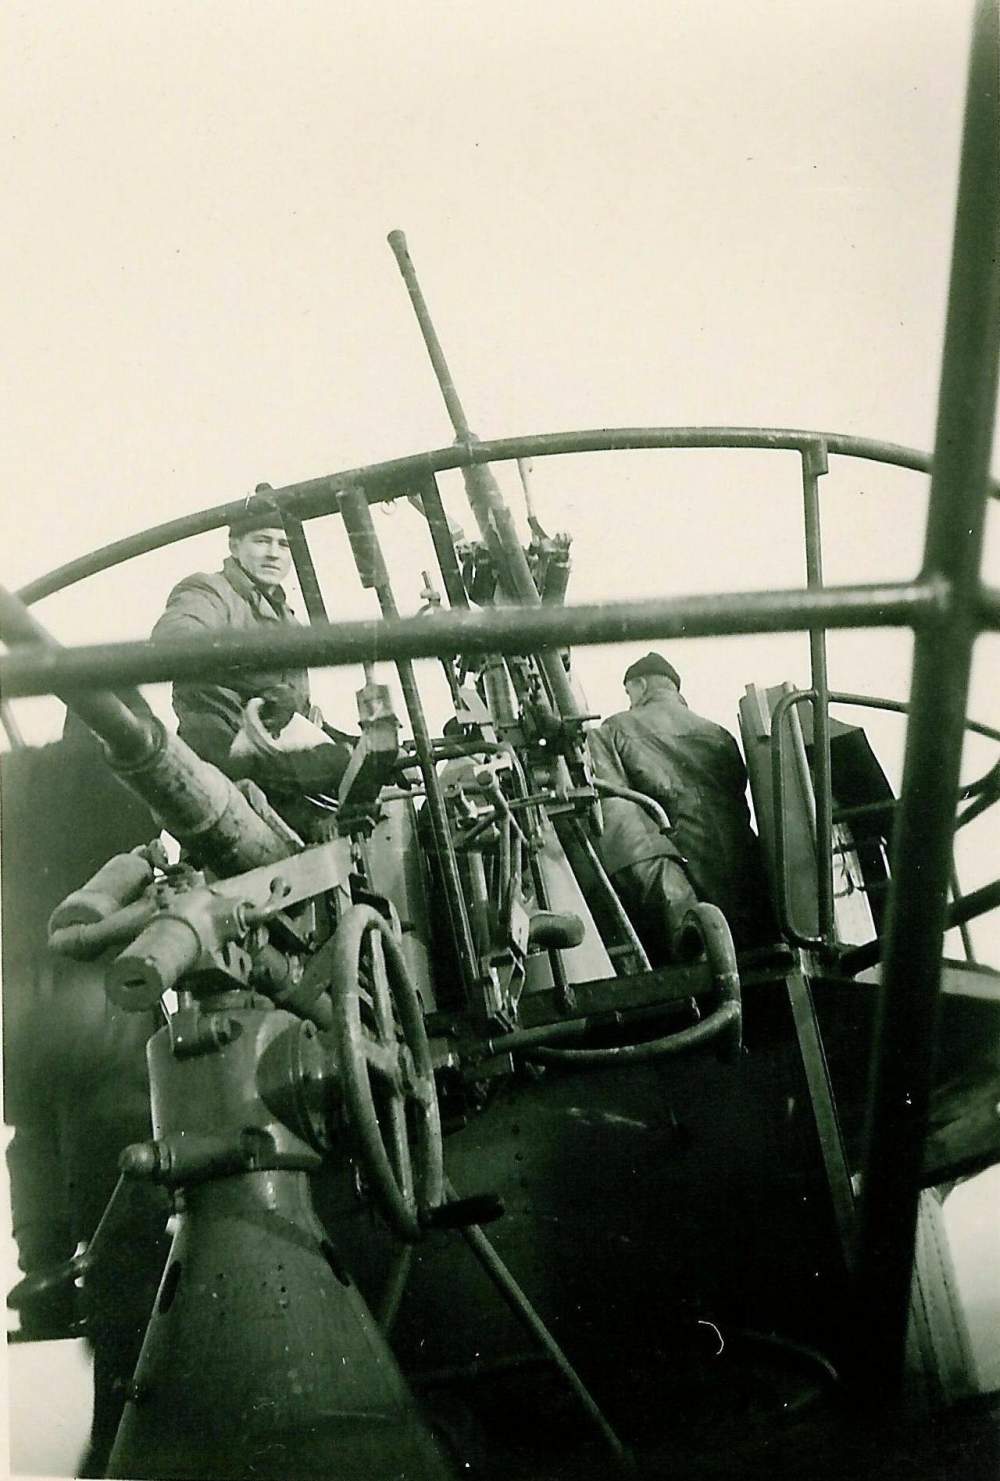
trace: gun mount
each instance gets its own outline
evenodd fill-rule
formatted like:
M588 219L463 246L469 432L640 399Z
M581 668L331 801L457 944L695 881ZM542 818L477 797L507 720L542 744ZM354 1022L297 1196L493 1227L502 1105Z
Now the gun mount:
M259 1385L273 1357L258 1325L206 1326L205 1291L228 1313L228 1295L247 1276L248 1225L277 1220L295 1225L300 1256L284 1265L282 1313L319 1294L363 1373L362 1350L392 1382L382 1397L390 1423L386 1448L364 1447L365 1465L406 1464L415 1475L438 1476L442 1463L353 1284L344 1284L329 1239L311 1215L306 1180L337 1164L357 1167L366 1195L404 1248L436 1229L462 1229L501 1216L504 1203L490 1192L461 1196L444 1185L439 1079L450 1119L470 1114L489 1082L510 1077L518 1057L600 1067L676 1055L714 1043L731 1058L740 1037L739 980L726 924L701 906L685 927L690 968L653 977L636 1000L624 992L561 850L552 819L586 814L597 798L593 786L570 787L548 759L529 778L511 742L498 740L491 713L475 693L462 694L456 738L430 739L411 674L402 669L414 750L398 748L396 718L386 689L368 679L359 696L363 732L341 786L341 805L324 842L305 847L254 787L239 786L172 736L131 696L131 707L109 692L66 698L104 742L109 762L182 845L185 858L172 867L154 844L113 858L54 910L49 927L50 949L83 960L104 955L107 997L130 1015L157 1010L170 993L177 999L148 1045L153 1137L122 1153L122 1179L183 1195L183 1209L109 1466L109 1475L184 1475L186 1437L204 1428L240 1342L255 1352ZM450 983L442 970L414 978L412 949L392 898L379 892L378 830L394 805L411 811L414 765L445 844L435 860L453 860L452 918L468 919L470 968ZM226 1459L259 1455L275 1416L294 1435L297 1473L313 1474L313 1398L278 1386L263 1420L241 1402L227 1410ZM5 595L0 610L7 641L49 641L15 599ZM114 1238L115 1197L94 1247L62 1268L62 1280L85 1278ZM471 1245L516 1309L516 1282L480 1229ZM720 997L706 1019L664 1035L662 1025L708 991ZM393 600L366 509L349 516L365 534L385 607ZM22 1283L17 1300L50 1293L61 1272L44 1271ZM599 1411L564 1353L556 1346L567 1380L588 1413ZM167 1366L192 1378L184 1405L161 1377ZM579 1003L562 964L584 948L574 975L590 983ZM207 1345L216 1363L200 1385L193 1382ZM342 1452L347 1441L328 1427L322 1444ZM595 1032L612 1042L605 1048L579 1048Z

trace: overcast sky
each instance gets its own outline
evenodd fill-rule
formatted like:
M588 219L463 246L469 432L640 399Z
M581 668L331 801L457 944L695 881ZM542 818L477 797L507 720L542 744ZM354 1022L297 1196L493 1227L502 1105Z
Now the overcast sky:
M0 261L8 293L3 374L7 433L0 451L6 520L2 580L13 587L91 548L176 515L242 496L262 479L277 485L450 442L449 429L385 235L403 227L473 424L484 437L595 426L713 424L808 427L932 447L971 8L960 0L670 0L357 3L106 0L12 3L0 21L5 78L1 152L8 205ZM536 463L536 492L543 522L574 534L574 600L800 585L804 579L795 455L659 454ZM837 459L824 486L827 579L836 582L911 577L919 567L927 480ZM220 562L222 536L204 537L36 608L61 641L144 637L176 578ZM745 683L807 679L804 637L672 644L692 704L733 728ZM868 633L831 636L833 686L906 698L909 639ZM427 546L416 513L376 514L406 611L414 610ZM371 614L332 520L315 542L333 618ZM637 647L579 653L577 667L595 710L621 706L620 674ZM997 725L996 641L978 647L973 712ZM349 726L360 674L347 670L315 680L328 715ZM966 888L996 875L990 820L962 842ZM32 740L52 736L56 708L36 701L18 707ZM891 767L898 763L902 727L877 721L875 743ZM986 569L1000 584L1000 541L993 511ZM966 758L966 776L986 769L994 750L975 746Z

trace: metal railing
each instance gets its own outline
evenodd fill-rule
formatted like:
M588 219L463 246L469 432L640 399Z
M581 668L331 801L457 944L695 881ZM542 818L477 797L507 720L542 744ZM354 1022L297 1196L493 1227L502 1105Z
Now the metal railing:
M793 709L809 702L815 711L820 703L819 692L815 689L788 691L777 701L771 714L771 751L775 900L779 929L785 938L798 947L831 955L843 944L838 940L832 893L824 905L822 893L817 889L818 934L805 933L794 921L790 899L787 859L788 828L786 770L789 738L801 781L812 782L812 789L806 787L806 805L810 810L817 881L821 880L826 866L833 864L832 824L862 818L893 817L899 805L895 798L832 810L832 779L828 771L822 798L819 793L819 771L816 767L810 772L800 731L786 724ZM955 804L971 799L970 804L954 821L955 833L1000 800L1000 763L996 763L985 774L957 790ZM829 704L847 705L908 714L910 707L903 701L828 690L821 708L827 716L826 746L829 750ZM869 963L878 959L881 944L876 941L852 948L840 961ZM953 879L949 922L963 927L970 916L965 913L967 897L960 896ZM1000 743L1000 730L966 718L963 729ZM820 817L824 798L830 810L831 843L820 832ZM973 959L971 948L966 941L966 958ZM818 732L813 735L814 748L820 744Z
M763 448L795 451L802 463L807 575L806 589L563 608L452 611L435 617L315 625L262 637L229 635L153 647L139 643L12 653L0 662L0 680L6 701L14 696L207 675L241 665L331 665L379 659L517 652L634 639L809 630L816 740L817 856L821 860L819 943L828 944L832 915L832 829L825 629L835 627L912 627L916 637L902 795L894 826L893 864L873 1066L856 1293L867 1340L858 1347L859 1379L880 1395L902 1374L923 1144L929 1098L961 748L972 648L982 630L1000 630L1000 591L982 585L979 573L987 497L1000 493L989 472L1000 350L1000 193L1000 31L996 0L980 0L976 8L935 449L932 458L896 445L825 433L733 428L606 429L472 443L279 488L273 496L298 521L337 511L340 492L361 486L370 504L428 490L437 472L476 464L559 454L650 448ZM817 486L830 454L865 458L932 474L923 568L914 581L864 586L823 587ZM30 603L137 555L226 524L242 505L239 500L164 524L69 563L23 588L21 597Z

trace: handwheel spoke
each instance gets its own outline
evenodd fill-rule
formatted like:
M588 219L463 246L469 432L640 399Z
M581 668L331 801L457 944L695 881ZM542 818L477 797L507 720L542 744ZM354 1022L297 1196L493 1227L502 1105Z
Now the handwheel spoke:
M398 1089L400 1080L399 1047L396 1042L384 1043L377 1040L368 1035L364 1035L362 1041L363 1052L367 1066L383 1079Z
M387 1149L400 1190L407 1203L412 1202L414 1190L413 1172L406 1120L406 1104L402 1097L393 1096L388 1107L388 1117L390 1125L390 1141Z
M433 1080L429 1081L422 1077L412 1079L407 1085L406 1090L407 1098L424 1110L430 1106L436 1098L436 1089Z
M368 942L370 954L371 986L375 1019L379 1038L384 1042L391 1041L395 1036L391 995L382 939L377 931L371 931L368 936Z

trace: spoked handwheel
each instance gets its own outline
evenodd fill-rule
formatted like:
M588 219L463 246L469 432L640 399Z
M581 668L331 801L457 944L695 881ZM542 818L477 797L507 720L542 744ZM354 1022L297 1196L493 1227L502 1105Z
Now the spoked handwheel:
M439 1108L421 1002L397 937L386 919L370 906L354 905L345 914L337 927L333 963L333 1034L342 1081L343 1097L361 1166L378 1207L394 1232L403 1240L414 1241L422 1234L421 1215L440 1205L443 1197L443 1159Z

